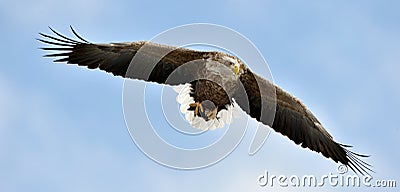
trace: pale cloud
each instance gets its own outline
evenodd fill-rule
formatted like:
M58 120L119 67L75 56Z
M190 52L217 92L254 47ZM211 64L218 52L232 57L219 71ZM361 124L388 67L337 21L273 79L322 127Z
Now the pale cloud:
M16 97L16 92L12 87L10 82L0 76L0 93L1 91L0 98L0 127L1 127L0 131L5 131L5 127L9 126L12 121L12 117L14 112L13 110L13 106L15 103L17 98ZM3 135L0 132L0 136Z
M92 141L93 138L87 138L77 131L91 126L84 121L75 121L69 118L65 109L64 104L55 102L50 92L33 89L29 86L12 83L9 77L2 75L0 81L0 167L2 171L0 175L0 191L20 191L40 189L44 187L58 191L79 191L83 189L93 189L93 191L109 191L118 187L122 187L125 182L111 181L102 185L98 184L98 180L104 179L109 180L112 175L126 173L120 170L132 169L124 166L131 164L126 157L130 155L119 153L109 146L106 141L104 145ZM65 182L74 183L66 186ZM126 139L130 141L127 135Z
M41 76L41 89L35 90L28 85L23 85L2 74L0 78L0 141L0 191L26 191L20 183L33 186L37 189L47 188L52 191L127 191L131 189L155 191L169 190L184 191L278 191L282 189L261 188L257 186L256 179L265 169L275 174L300 175L305 173L326 174L330 171L336 171L336 164L331 160L294 144L285 137L273 132L261 150L252 157L247 156L250 139L248 135L231 155L216 165L207 169L191 171L182 171L166 168L150 160L135 147L123 125L122 112L109 110L122 116L118 118L102 119L95 115L79 113L82 108L72 108L70 102L58 103L51 93L52 79ZM229 0L218 14L227 15L237 26L232 27L240 32L249 29L258 40L257 45L271 45L279 50L282 42L263 41L269 38L283 40L291 37L275 58L294 58L291 66L280 63L269 63L276 69L281 69L284 73L277 77L300 96L338 141L355 145L356 152L371 154L367 159L378 173L377 178L396 179L398 155L390 146L397 146L400 131L388 130L388 127L398 128L395 122L400 94L399 81L399 38L397 30L383 28L363 8L356 5L325 3L309 4L305 7L294 7L281 2L243 2ZM0 1L0 16L5 20L4 27L15 26L20 30L33 36L38 32L34 27L55 23L65 30L67 25L79 23L89 28L97 23L97 29L105 27L103 21L113 21L114 26L127 27L126 21L132 21L132 25L140 23L133 34L115 28L110 40L126 35L130 38L137 38L136 30L158 26L163 29L174 24L165 22L170 19L179 24L190 22L190 17L165 17L164 12L169 7L153 10L151 18L134 18L130 14L131 8L118 10L117 16L107 12L115 5L110 1L52 1L48 0L34 1ZM101 97L92 89L72 89L83 75L79 76L73 71L70 78L63 76L66 93L65 98L78 94L83 97ZM102 89L114 86L107 83L114 77L95 71L91 71L86 74L99 74L104 81L90 77L81 81L95 81ZM108 105L111 99L120 101L120 95L113 95L92 105ZM110 129L110 132L88 134L84 132L90 129ZM302 26L311 16L322 16L313 20L315 25ZM305 19L295 27L290 26L298 15ZM380 115L380 127L373 126L375 113ZM322 85L316 91L314 83L329 82L332 87ZM26 52L26 60L32 60L39 56ZM144 14L146 10L135 7L138 15ZM95 31L89 37L108 33ZM296 82L296 73L303 75L300 80ZM121 131L119 137L109 133ZM212 20L220 25L225 20ZM298 13L304 10L310 17ZM249 27L254 24L249 21L257 21L257 26ZM95 107L94 111L109 109ZM303 35L303 31L315 33ZM90 119L79 118L81 114ZM342 190L341 187L327 190ZM310 71L316 76L306 75ZM263 53L269 59L270 53ZM40 31L47 31L40 26ZM12 63L11 59L4 62ZM290 69L297 66L298 70ZM314 27L320 27L318 32ZM160 31L150 31L154 34ZM322 98L326 95L332 98Z
M17 116L18 112L18 95L17 91L13 88L13 84L8 80L3 78L5 76L1 75L0 78L0 114L0 160L4 157L9 149L7 149L7 142L9 141L13 123L19 118Z
M73 23L66 23L69 24L83 23L88 24L93 23L100 14L104 14L109 6L108 1L98 1L94 0L80 1L78 0L64 1L41 0L37 1L15 0L17 1L0 1L0 10L4 18L14 26L22 29L24 28L37 26L39 24L48 25L61 19L65 20L66 19Z

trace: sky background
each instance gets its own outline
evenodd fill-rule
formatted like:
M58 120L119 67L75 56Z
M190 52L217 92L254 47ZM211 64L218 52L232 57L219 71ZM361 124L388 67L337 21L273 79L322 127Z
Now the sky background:
M374 179L396 179L399 187L400 155L400 128L398 124L400 103L400 1L260 1L172 1L156 2L152 1L86 0L53 1L47 0L28 1L18 0L0 0L0 48L1 58L0 83L0 191L175 191L317 191L321 188L283 188L259 187L256 179L267 170L271 174L285 176L311 174L318 176L336 172L337 165L319 154L303 149L276 132L272 132L262 149L254 156L247 156L251 135L247 134L237 149L220 163L205 169L186 171L171 169L160 165L149 159L134 145L125 125L122 107L122 93L123 79L98 71L92 71L79 67L52 63L51 59L41 57L45 53L37 48L43 45L35 40L40 32L50 33L48 25L69 36L69 25L73 26L82 36L93 42L110 42L147 40L164 30L184 24L203 22L223 25L233 29L244 35L256 45L269 64L275 83L301 99L318 118L337 141L355 146L353 151L373 155L365 161L372 164L375 171ZM325 186L323 191L398 191L398 189L333 187Z

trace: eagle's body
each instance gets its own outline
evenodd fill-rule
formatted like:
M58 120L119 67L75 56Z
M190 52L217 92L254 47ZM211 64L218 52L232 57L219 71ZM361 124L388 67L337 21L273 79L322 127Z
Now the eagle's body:
M211 129L221 127L226 123L230 123L234 114L233 109L237 105L253 118L262 123L271 127L303 147L321 153L326 157L349 166L354 171L364 174L371 170L368 164L358 158L367 156L354 153L347 149L348 146L337 143L316 118L301 101L269 81L255 74L237 58L221 52L213 52L199 51L162 45L143 41L124 43L96 44L90 43L73 32L81 41L68 38L51 29L58 37L40 34L53 41L38 39L41 41L58 47L41 48L45 50L60 51L60 53L45 55L51 57L61 57L55 62L66 62L70 64L76 64L93 69L97 68L125 78L137 79L174 86L181 85L186 85L178 90L179 94L177 100L180 105L181 112L185 114L186 119L195 127L206 129Z

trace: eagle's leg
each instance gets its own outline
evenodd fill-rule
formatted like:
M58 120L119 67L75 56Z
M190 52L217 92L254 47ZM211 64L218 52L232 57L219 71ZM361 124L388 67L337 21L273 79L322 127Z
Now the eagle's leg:
M197 102L189 104L190 109L191 108L194 108L194 116L199 116L199 107L201 107L202 109L201 103L197 101Z
M200 102L197 101L197 102L189 104L189 110L193 110L194 111L194 115L195 117L198 116L204 118L204 120L208 121L208 120L217 118L218 108L218 106L215 106L211 101L207 100L206 101Z

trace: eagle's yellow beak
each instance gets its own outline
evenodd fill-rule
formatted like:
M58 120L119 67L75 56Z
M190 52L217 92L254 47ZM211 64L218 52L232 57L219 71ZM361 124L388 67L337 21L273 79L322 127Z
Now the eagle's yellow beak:
M239 70L239 66L235 66L234 65L233 70L236 76L237 75L238 75L240 68Z

